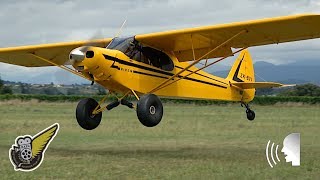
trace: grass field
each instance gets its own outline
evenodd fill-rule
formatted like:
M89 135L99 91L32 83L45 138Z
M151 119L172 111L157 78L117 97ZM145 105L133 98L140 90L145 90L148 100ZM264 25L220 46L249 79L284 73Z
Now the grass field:
M209 106L198 106L190 104L165 104L165 114L162 122L155 128L144 128L137 119L135 112L125 107L120 107L103 114L103 121L97 129L92 131L86 131L81 129L76 122L74 113L77 103L56 103L18 102L12 101L10 102L0 102L0 179L319 179L320 175L320 106L296 105L252 106L256 113L256 120L252 122L246 120L244 109L237 105ZM44 161L40 167L31 173L15 172L8 158L8 151L17 136L28 134L33 135L56 122L60 123L60 131L47 150ZM265 147L269 139L282 147L283 138L293 132L301 132L301 167L291 167L291 163L285 163L284 155L279 151L279 157L281 162L272 169L268 164L265 157Z

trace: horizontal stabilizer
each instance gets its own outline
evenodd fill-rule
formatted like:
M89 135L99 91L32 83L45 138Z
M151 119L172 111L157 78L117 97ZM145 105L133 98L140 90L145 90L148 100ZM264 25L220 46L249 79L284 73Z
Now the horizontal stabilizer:
M234 86L235 86L242 89L246 89L261 88L266 88L281 87L285 87L296 86L294 85L284 85L279 83L269 82L235 82L231 83L233 87Z

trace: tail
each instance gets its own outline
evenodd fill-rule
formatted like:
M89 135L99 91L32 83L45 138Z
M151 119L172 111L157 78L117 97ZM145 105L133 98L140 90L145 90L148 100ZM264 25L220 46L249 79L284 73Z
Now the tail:
M252 59L248 50L246 49L241 52L239 56L236 60L230 71L228 77L227 75L227 79L232 85L238 83L247 83L245 84L251 83L255 83L254 69ZM254 97L255 93L255 88L246 89L240 88L243 89L242 94L242 100L240 101L247 102L252 101Z
M284 85L279 83L269 82L255 82L255 76L253 64L252 59L248 50L244 49L240 54L233 66L227 77L227 79L233 87L237 88L240 92L242 96L241 102L249 102L253 100L255 95L255 89L258 88L264 88L281 87L294 86L292 85Z
M237 59L234 64L227 78L228 80L232 80L236 82L255 82L254 71L254 69L252 59L248 50L246 49L242 51Z

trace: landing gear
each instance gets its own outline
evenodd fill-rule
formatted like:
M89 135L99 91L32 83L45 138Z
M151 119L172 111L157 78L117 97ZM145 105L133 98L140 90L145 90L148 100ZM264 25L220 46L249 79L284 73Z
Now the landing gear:
M160 100L155 94L149 94L143 95L140 99L133 90L132 92L138 100L136 108L131 102L124 99L129 93L125 94L122 98L119 98L115 101L103 107L99 107L106 101L107 97L106 95L99 103L91 98L84 99L80 101L77 107L76 112L76 116L78 124L85 130L92 130L96 128L100 124L102 116L102 112L105 110L110 110L120 105L120 104L128 107L132 109L136 109L137 115L139 120L144 126L149 127L153 127L159 124L162 118L163 114L163 108L162 104Z
M92 130L94 129L100 124L102 116L102 112L95 114L93 114L93 112L98 105L100 107L98 103L93 99L92 98L88 98L80 101L76 109L76 116L78 124L84 129L87 130Z
M145 94L147 95L143 95L139 100L137 104L136 110L139 121L145 126L148 127L153 127L159 124L162 118L163 114L163 108L162 104L160 100L156 95L152 94Z
M243 103L241 103L242 108L244 105L246 109L247 120L248 118L249 121L253 121L255 118L255 112L254 111L250 109L249 104Z

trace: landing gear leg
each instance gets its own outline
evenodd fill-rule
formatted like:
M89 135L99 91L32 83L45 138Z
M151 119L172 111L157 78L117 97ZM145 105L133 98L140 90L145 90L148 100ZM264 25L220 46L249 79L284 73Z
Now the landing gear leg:
M116 100L101 108L100 107L106 100L108 95L107 95L99 102L99 106L98 106L94 109L93 114L97 114L105 110L108 110L109 111L116 107L118 107L120 104L125 105L129 107L130 105L130 103L129 102L124 100L124 98L128 95L130 91L128 92L124 95L122 96L124 97L119 98ZM125 103L127 104L124 104Z
M253 121L255 118L255 112L254 111L250 109L249 104L243 103L242 101L241 105L243 108L243 105L246 109L246 112L247 118L249 121Z

